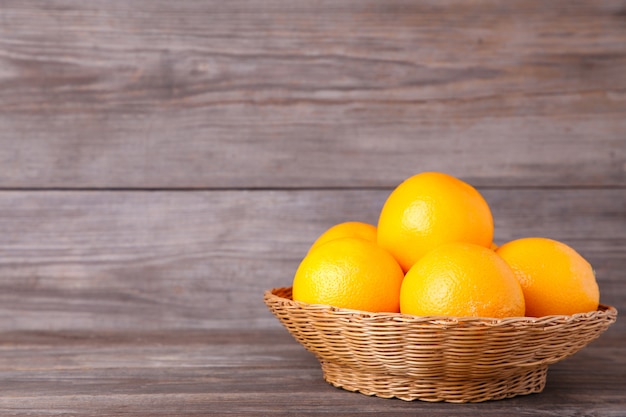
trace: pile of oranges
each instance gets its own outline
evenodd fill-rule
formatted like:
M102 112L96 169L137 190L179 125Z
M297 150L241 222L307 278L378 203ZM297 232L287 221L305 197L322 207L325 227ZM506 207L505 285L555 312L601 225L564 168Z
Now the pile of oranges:
M596 310L599 303L599 290L592 267L580 254L564 243L541 237L532 237L513 240L498 247L493 243L494 225L491 210L482 195L468 183L444 173L424 172L408 178L392 191L381 210L377 226L355 221L341 223L328 229L312 245L296 271L292 291L294 300L311 304L321 304L370 312L395 312L423 316L487 317L496 318L528 316L567 315Z

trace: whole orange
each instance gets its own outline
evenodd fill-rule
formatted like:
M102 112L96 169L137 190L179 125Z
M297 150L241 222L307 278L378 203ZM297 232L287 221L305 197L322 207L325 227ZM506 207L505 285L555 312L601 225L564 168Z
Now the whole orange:
M552 239L536 237L513 240L499 247L496 252L510 265L521 285L525 296L527 316L539 317L547 315L568 315L596 310L599 303L599 289L592 266L577 252L572 248L564 243Z
M324 304L342 308L361 310L371 312L398 312L400 287L404 274L397 262L390 254L374 242L356 238L340 238L328 242L310 251L301 262L296 272L293 282L292 295L294 300L312 304Z
M492 213L486 201L476 189L465 182L447 174L434 172L425 172L408 178L392 191L381 210L378 223L378 243L395 257L405 271L430 250L444 243L453 242L467 242L490 248L493 237L494 227Z
M354 237L376 242L377 238L377 228L371 224L355 221L350 221L337 224L329 228L316 239L310 248L309 251L322 244L339 238Z
M523 316L525 311L523 292L510 267L492 250L475 244L456 242L441 245L424 255L407 273L402 284L400 300L402 313L421 316L462 316L498 318Z

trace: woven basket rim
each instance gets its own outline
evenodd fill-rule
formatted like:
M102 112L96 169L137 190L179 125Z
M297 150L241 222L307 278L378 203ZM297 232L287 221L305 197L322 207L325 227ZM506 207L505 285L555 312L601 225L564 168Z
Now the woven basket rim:
M538 317L528 317L530 316L500 318L478 317L436 316L417 316L400 313L386 312L372 312L343 308L322 304L310 304L299 301L294 301L291 297L292 287L276 287L265 291L264 296L265 301L278 301L305 310L313 312L321 312L339 317L357 317L364 320L380 322L387 321L401 323L431 323L439 325L451 325L506 326L543 326L551 324L561 324L583 320L605 318L615 322L618 312L614 306L600 303L597 310L569 315L550 315ZM280 295L280 293L290 294L288 298Z

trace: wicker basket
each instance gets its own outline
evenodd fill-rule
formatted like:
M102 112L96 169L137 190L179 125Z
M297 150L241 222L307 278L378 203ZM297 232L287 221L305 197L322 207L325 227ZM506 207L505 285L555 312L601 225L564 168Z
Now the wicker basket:
M419 317L393 313L369 313L320 305L311 305L293 301L290 287L265 291L264 302L296 340L315 355L321 364L325 380L337 387L386 398L395 397L405 400L464 402L476 402L506 398L526 394L541 392L545 385L548 365L574 354L600 335L616 320L617 312L614 307L601 305L597 311L569 316L549 316L538 318L487 319L481 318Z

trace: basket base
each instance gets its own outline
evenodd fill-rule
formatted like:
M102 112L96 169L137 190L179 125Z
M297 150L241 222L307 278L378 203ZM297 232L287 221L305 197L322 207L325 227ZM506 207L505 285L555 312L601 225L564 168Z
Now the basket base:
M441 401L459 403L495 400L541 392L545 386L548 366L544 365L523 369L519 372L502 379L461 380L447 379L415 379L394 375L366 373L367 371L350 369L330 362L321 362L324 378L329 383L336 387L350 391L385 398L398 398L406 401L419 400L433 402Z

